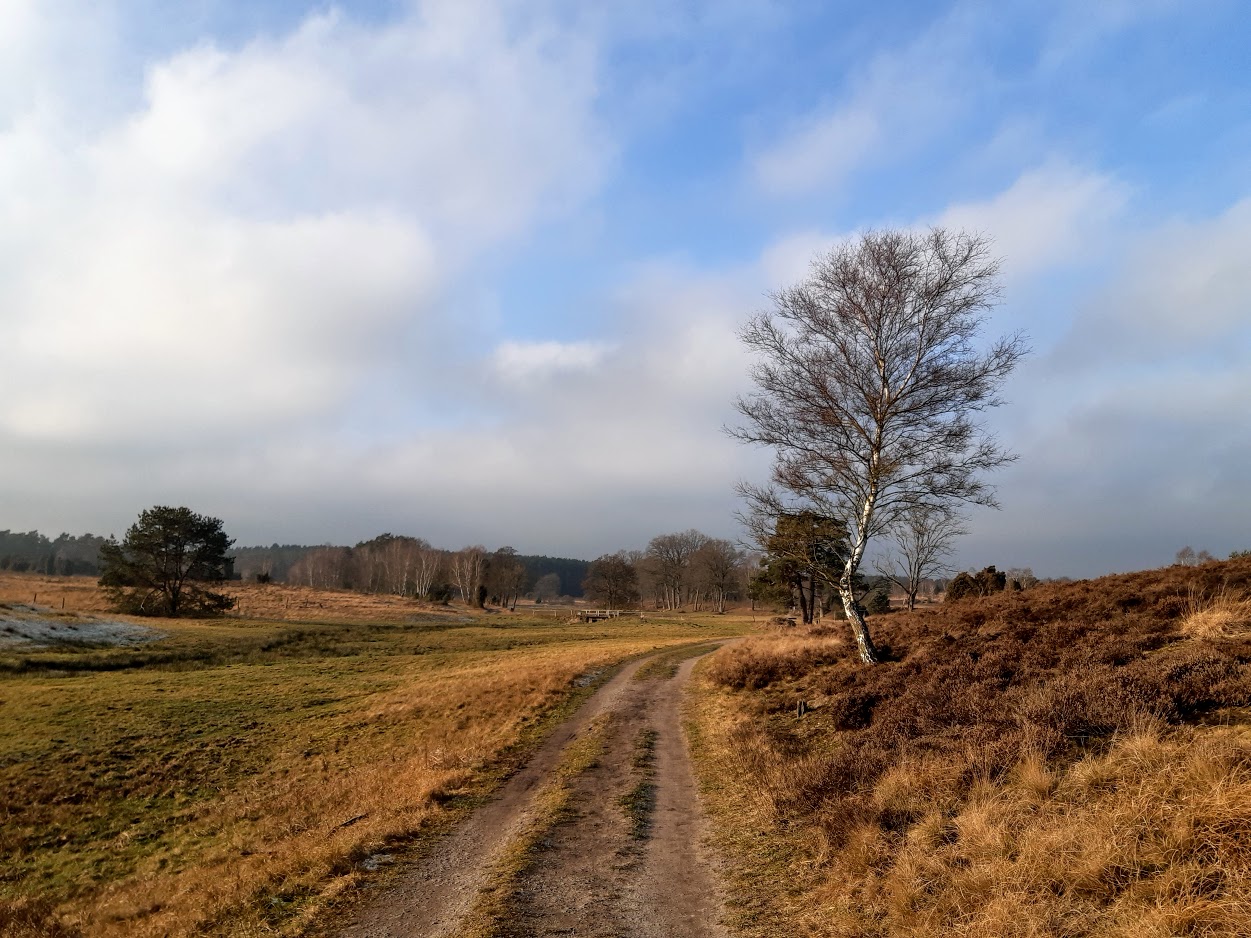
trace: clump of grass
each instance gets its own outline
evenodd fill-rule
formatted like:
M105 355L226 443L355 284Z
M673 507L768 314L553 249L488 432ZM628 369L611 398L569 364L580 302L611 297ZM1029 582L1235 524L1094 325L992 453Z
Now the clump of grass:
M879 640L893 652L881 666L862 667L845 644L819 650L804 636L760 636L709 660L695 718L698 761L722 844L735 859L737 922L745 934L852 935L1236 934L1251 917L1251 849L1244 834L1251 807L1251 736L1242 725L1208 726L1221 713L1238 715L1251 703L1251 634L1229 625L1251 596L1251 563L1242 560L1032 589L876 619ZM797 720L794 700L808 700L812 711ZM1197 606L1186 594L1209 597Z
M655 749L658 735L654 729L644 728L636 737L631 766L640 776L636 784L619 799L618 803L624 813L629 826L630 837L635 841L647 840L651 833L656 800L656 786L654 780Z
M706 672L711 679L724 686L739 689L759 689L789 678L797 677L820 665L837 661L845 656L844 643L839 637L801 633L750 637L718 653L709 663Z
M658 733L654 729L644 728L637 734L632 760L632 766L637 770L650 772L654 766L656 744L658 739Z
M24 897L0 899L0 934L8 938L77 938L81 933L62 924L57 918L54 907L46 901Z
M1251 634L1251 596L1232 591L1223 586L1212 595L1206 596L1193 586L1188 590L1180 628L1183 633L1196 638L1221 639L1242 637Z
M511 938L523 934L511 913L523 879L534 866L544 840L557 825L571 818L573 810L573 784L577 777L596 766L603 753L611 718L599 718L569 745L549 780L537 796L533 817L520 834L507 845L490 869L477 901L456 931L456 938Z
M651 833L656 799L656 784L648 778L640 781L618 800L630 826L629 832L632 839L640 841L648 839Z

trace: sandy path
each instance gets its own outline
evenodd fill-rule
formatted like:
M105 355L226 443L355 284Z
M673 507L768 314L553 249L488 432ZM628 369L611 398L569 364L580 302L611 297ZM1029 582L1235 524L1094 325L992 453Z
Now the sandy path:
M571 782L573 816L549 831L509 902L510 934L600 936L619 938L711 938L723 935L714 880L699 847L702 821L680 719L681 690L695 661L685 661L674 678L633 679L643 660L624 669L587 701L573 717L560 726L496 798L438 845L433 852L368 902L340 935L344 938L447 938L469 912L485 883L493 859L531 820L534 796L557 764L567 743L597 717L607 715L603 754L596 764ZM655 785L649 830L643 838L632 836L632 824L619 800L646 780ZM651 759L639 755L642 731L651 731L654 747Z
M685 661L674 678L633 682L618 700L599 764L578 778L575 788L576 818L555 828L531 873L524 879L513 908L515 934L599 938L714 938L726 934L719 924L720 906L707 860L700 851L702 817L680 718L681 690L695 661ZM649 814L650 828L644 837L634 837L621 799L643 782L654 785L654 805ZM654 746L650 765L638 766L641 734L649 734Z
M695 663L694 659L684 662L675 678L661 684L653 714L657 723L656 770L657 792L655 818L639 892L643 914L640 920L648 925L636 934L651 936L719 936L727 934L720 926L721 906L709 860L701 849L705 823L697 795L697 787L681 722L681 691Z

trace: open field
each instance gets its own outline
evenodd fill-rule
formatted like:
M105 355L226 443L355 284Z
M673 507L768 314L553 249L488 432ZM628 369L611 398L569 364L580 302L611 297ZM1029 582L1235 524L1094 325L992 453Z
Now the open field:
M731 923L740 935L853 936L1232 936L1251 931L1251 563L1239 560L1056 585L875 618L876 636L890 659L871 669L857 664L841 623L752 637L705 660L687 718L704 795L729 875Z
M749 623L715 616L577 624L531 615L433 611L402 600L292 590L320 614L302 621L245 617L151 622L165 637L142 645L0 646L0 854L6 858L0 885L0 935L297 935L337 896L370 876L384 875L392 857L467 813L614 664L643 652L743 631ZM69 611L103 611L104 605L85 581L9 576L0 585L0 602L29 603L37 591L59 612L59 585ZM286 588L248 587L248 593L279 598L290 615Z

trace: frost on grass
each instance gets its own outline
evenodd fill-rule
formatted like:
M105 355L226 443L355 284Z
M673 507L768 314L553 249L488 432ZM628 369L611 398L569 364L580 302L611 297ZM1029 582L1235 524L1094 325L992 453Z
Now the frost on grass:
M147 627L119 621L77 615L48 615L21 605L0 606L0 646L52 646L68 644L97 646L102 645L123 646L136 645L161 639L164 633Z

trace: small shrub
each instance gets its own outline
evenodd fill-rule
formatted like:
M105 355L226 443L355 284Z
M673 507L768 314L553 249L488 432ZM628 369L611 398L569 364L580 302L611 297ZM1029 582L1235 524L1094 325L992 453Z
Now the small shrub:
M867 614L872 615L879 615L891 612L891 606L889 592L883 589L874 589L866 598L864 604L864 609Z
M946 601L957 601L971 595L978 595L978 585L972 576L966 572L960 572L948 583L945 595Z
M946 595L947 600L957 600L970 596L988 596L1005 590L1008 586L1008 578L1006 573L997 570L993 564L974 574L961 572L948 584Z
M848 652L838 639L789 636L784 638L770 639L765 638L749 639L715 653L709 662L706 673L713 682L729 688L753 690L767 687L781 680L793 678L806 674L816 666L846 657Z

